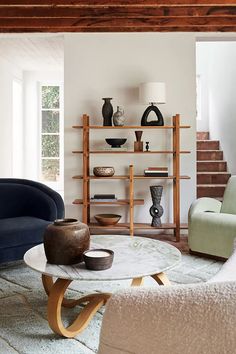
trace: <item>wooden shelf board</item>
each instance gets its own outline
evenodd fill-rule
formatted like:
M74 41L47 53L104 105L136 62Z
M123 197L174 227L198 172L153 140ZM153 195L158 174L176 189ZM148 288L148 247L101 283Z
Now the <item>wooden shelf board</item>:
M128 180L129 178L129 176L121 175L116 175L118 176L106 177L88 176L88 179L97 180L104 180L102 179L111 180L115 180L119 179L121 180L123 179ZM164 177L148 176L138 175L134 175L134 179L165 179L170 180L176 178L173 176ZM74 179L78 179L82 180L83 178L83 176L81 175L71 177ZM181 178L179 179L190 179L190 176L184 175L179 177Z
M102 177L92 176L88 176L88 179L92 179L97 180L104 179L108 180L106 179L129 179L129 176L125 175L116 175L118 176ZM83 179L83 176L79 175L78 176L74 176L71 178L76 179Z
M175 229L176 227L177 226L173 223L164 223L159 227L153 227L149 224L145 223L134 223L134 229L147 229L151 230L158 229ZM102 226L97 223L90 223L87 225L91 228L104 229L129 229L130 226L129 223L119 223L115 225L107 226ZM182 229L188 229L188 225L186 224L181 224L180 227Z
M102 151L96 150L98 151L90 151L90 154L174 154L174 151L169 150L157 151L130 151L124 150L120 151L114 150L116 151L108 150L100 150ZM78 154L84 152L80 150L74 150L76 151L72 151L72 153ZM188 154L191 152L189 151L180 151L180 154Z
M90 129L112 129L116 130L121 129L172 129L176 128L172 125L160 126L133 126L135 125L127 126L104 126L92 125L87 127ZM75 125L71 127L77 129L81 129L84 127L81 125ZM189 125L181 125L180 128L191 128L191 126Z
M118 199L118 200L110 202L100 201L99 202L95 201L89 201L88 204L91 205L125 205L129 205L130 203L129 199ZM134 205L144 205L144 199L134 199ZM73 204L83 205L83 200L81 199L75 199L73 202Z

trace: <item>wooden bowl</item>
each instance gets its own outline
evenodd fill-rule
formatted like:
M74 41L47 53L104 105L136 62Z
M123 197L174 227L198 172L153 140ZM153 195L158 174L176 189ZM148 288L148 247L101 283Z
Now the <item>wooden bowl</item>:
M94 217L99 224L104 226L108 226L117 224L121 217L121 215L113 214L98 214L94 216Z
M94 270L99 271L97 270L102 270L109 269L112 265L114 256L114 252L112 250L106 249L90 249L92 250L88 250L83 253L83 258L87 269Z

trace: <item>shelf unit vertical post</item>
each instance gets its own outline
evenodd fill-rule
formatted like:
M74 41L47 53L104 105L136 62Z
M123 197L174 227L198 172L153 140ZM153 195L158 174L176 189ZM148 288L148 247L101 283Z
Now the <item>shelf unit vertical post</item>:
M85 114L83 116L83 222L87 224L90 222L90 206L88 202L90 193L89 187L89 134L89 116Z
M174 153L173 160L173 173L174 177L173 184L173 213L175 226L174 233L176 238L176 242L180 242L180 116L181 115L177 114L173 117L173 149Z
M134 234L134 174L133 169L134 171L133 165L130 165L129 168L129 203L130 221L130 225L129 230L130 228L130 236L133 236Z

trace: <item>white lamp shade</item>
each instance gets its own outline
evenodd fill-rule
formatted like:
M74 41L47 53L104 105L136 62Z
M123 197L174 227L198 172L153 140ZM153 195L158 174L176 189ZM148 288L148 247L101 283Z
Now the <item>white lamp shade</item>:
M140 102L144 104L157 103L165 103L166 101L166 94L165 83L163 82L151 82L147 83L141 83L139 87L139 98Z

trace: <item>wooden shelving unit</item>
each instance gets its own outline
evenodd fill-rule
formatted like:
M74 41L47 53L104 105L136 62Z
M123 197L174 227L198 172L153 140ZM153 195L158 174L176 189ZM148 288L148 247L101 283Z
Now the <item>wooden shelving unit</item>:
M180 239L180 229L184 229L187 228L187 224L180 224L180 180L185 180L191 177L184 175L180 175L180 155L190 153L190 151L180 151L180 129L191 128L187 125L180 125L180 117L178 114L173 117L173 124L164 126L125 126L121 127L109 126L101 126L89 125L89 115L83 115L83 126L73 126L74 129L83 129L83 151L76 150L72 153L83 155L83 174L74 176L73 179L78 180L82 180L83 184L83 199L75 199L73 204L78 205L82 205L83 209L83 222L89 225L90 228L102 229L129 230L130 236L134 235L134 230L149 229L170 229L174 230L174 234L178 243ZM171 129L173 132L173 146L172 150L142 151L143 152L127 151L110 151L106 150L98 151L90 151L89 144L89 133L91 129L107 129L118 130L129 129L140 130L149 129L153 130L166 129ZM102 177L90 176L90 154L173 154L173 175L166 177L148 177L141 175L134 175L134 169L132 165L129 166L129 175L117 175L110 177ZM134 181L144 179L173 180L173 223L164 223L159 227L153 227L149 224L143 223L134 223L134 207L140 205L144 205L144 199L134 199ZM97 179L122 180L127 180L129 183L129 198L125 199L119 199L113 202L98 202L90 200L90 180L99 180ZM99 205L103 206L107 205L128 206L130 218L129 223L119 223L113 226L101 226L96 223L90 223L90 207L94 205Z

